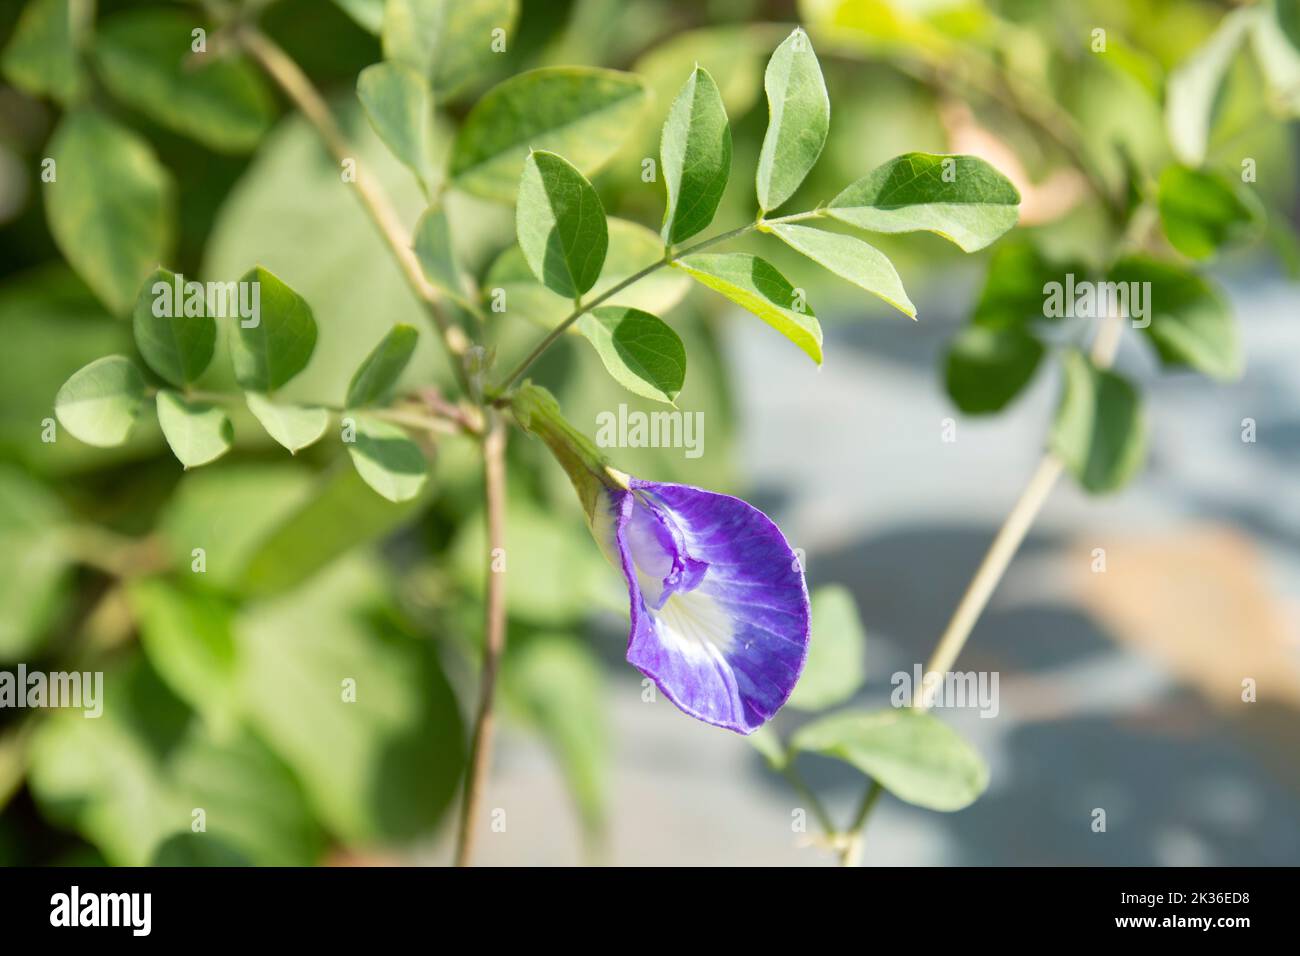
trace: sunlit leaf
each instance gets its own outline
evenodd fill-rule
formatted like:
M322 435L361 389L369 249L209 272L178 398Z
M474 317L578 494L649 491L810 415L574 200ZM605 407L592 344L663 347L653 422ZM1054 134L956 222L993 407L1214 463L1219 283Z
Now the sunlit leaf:
M968 253L985 247L1016 224L1020 196L1009 180L991 166L977 157L911 153L894 158L844 190L832 200L827 210L831 216L868 231L883 233L932 232L952 241Z
M790 223L768 226L772 232L793 248L834 273L883 300L913 319L916 315L915 307L910 300L893 265L883 253L858 238Z
M851 764L900 800L929 809L948 812L962 809L978 798L988 784L988 769L981 756L948 726L928 713L908 708L871 712L853 711L832 715L801 727L790 741L794 749L835 758Z
M348 452L358 473L369 486L389 501L400 502L410 500L418 495L428 476L428 463L420 447L397 426L369 416L359 415L355 417L355 440L347 443Z
M157 414L163 434L176 457L186 469L209 463L228 452L233 442L233 427L225 410L211 403L191 400L176 392L162 388L157 395Z
M771 265L758 257L743 253L713 254L700 253L686 256L674 262L674 266L685 271L699 282L717 291L759 317L793 342L820 366L822 360L822 332L813 310L803 299L801 291L796 289Z
M769 109L769 124L760 150L756 178L757 195L760 208L765 211L778 208L792 196L814 166L825 144L830 124L830 103L821 70L810 40L802 29L797 28L781 44L773 54L766 69L764 83Z
M1300 115L1300 34L1300 3L1295 0L1275 0L1274 4L1262 4L1256 7L1256 14L1250 28L1251 47L1267 88L1269 101L1275 112L1285 117L1295 118Z
M293 453L315 443L323 434L329 422L329 412L322 408L274 402L264 394L250 391L245 394L246 403L250 411L271 437L278 443Z
M1167 83L1165 120L1170 143L1177 159L1190 166L1199 166L1205 158L1215 103L1225 72L1240 46L1257 11L1244 9L1232 12L1225 16L1212 36L1190 57L1181 62L1170 74Z
M73 436L88 444L103 447L115 446L125 441L134 425L145 396L145 383L139 370L132 361L122 356L113 355L96 360L75 373L60 389L55 398L55 411L59 421Z

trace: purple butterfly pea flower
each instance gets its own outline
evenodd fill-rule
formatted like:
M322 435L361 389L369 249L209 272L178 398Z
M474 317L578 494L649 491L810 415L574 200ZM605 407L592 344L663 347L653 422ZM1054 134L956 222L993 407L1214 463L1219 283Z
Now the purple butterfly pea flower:
M685 713L711 724L744 734L752 733L777 712L792 692L806 660L810 629L809 599L801 565L781 532L767 516L741 499L684 485L640 480L611 469L590 442L563 420L554 398L545 390L527 383L514 397L513 408L523 427L542 438L566 469L582 502L593 535L611 563L622 571L628 585L631 621L627 658Z

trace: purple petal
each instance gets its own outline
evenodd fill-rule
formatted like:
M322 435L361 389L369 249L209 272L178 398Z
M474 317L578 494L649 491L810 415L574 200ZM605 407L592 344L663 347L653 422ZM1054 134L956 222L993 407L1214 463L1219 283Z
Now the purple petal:
M790 695L804 666L809 638L810 614L807 590L799 564L780 530L761 512L739 499L686 486L630 479L630 491L610 490L605 513L596 514L592 529L615 565L621 566L629 586L631 621L627 660L652 679L672 702L692 717L741 733L750 734L776 713Z

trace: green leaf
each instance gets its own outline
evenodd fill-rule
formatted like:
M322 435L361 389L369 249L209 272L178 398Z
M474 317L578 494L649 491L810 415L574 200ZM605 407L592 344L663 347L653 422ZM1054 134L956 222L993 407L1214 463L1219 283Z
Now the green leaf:
M1018 395L1033 377L1045 351L1041 342L1023 327L993 328L971 324L963 329L950 345L945 364L945 383L948 394L963 413L975 415L999 411Z
M343 10L360 26L368 32L375 35L380 35L386 6L386 0L334 0L335 4Z
M139 629L141 645L154 668L174 693L206 718L214 733L225 735L233 728L236 717L235 683L237 663L233 633L233 608L222 599L209 594L187 591L160 579L140 579L127 587L127 598Z
M1165 234L1171 245L1183 254L1196 259L1209 259L1223 246L1250 238L1259 232L1265 217L1260 201L1241 184L1219 174L1174 165L1166 168L1159 180L1158 206Z
M433 180L431 164L432 144L433 101L427 82L421 74L399 63L383 62L364 68L357 77L357 94L375 131L398 159L412 171L426 187Z
M693 254L672 263L706 286L717 291L759 317L793 342L820 366L822 360L822 331L813 311L803 300L801 292L793 287L773 266L758 257L740 253L722 254Z
M349 454L358 473L369 486L386 499L393 502L407 501L418 495L428 476L428 463L419 446L407 436L401 428L389 423L369 416L360 415L355 417L355 441L347 442Z
M194 53L192 31L198 26L193 15L173 10L143 9L122 12L106 18L97 28L94 52L100 75L112 95L163 125L218 151L240 154L254 149L276 118L275 104L259 70L233 51Z
M570 518L544 509L529 497L513 494L507 504L509 531L505 560L511 586L505 590L509 619L544 628L576 628L597 608L626 609L627 588L590 541L574 534ZM460 524L450 555L458 586L477 601L482 599L486 572L493 560L481 514Z
M251 859L220 837L201 831L180 831L168 837L160 843L147 864L152 867L248 867L254 865Z
M20 14L11 39L0 60L0 70L13 85L33 96L48 95L65 106L80 98L86 87L85 76L79 60L79 47L94 17L94 0L30 0Z
M240 280L245 283L255 283L259 291L260 313L256 325L247 325L241 319L237 335L231 338L232 357L237 381L245 390L269 393L284 385L307 366L316 344L317 326L308 303L272 273L261 267L255 267Z
M803 672L788 701L789 706L806 711L820 711L847 701L860 688L866 677L864 659L865 635L852 593L840 584L818 588L811 596L812 629L807 660Z
M18 467L5 463L0 465L0 606L5 610L0 616L0 663L31 659L48 629L68 607L63 598L69 564L60 533L67 519L63 506L53 493ZM3 787L0 783L0 807L4 804Z
M159 423L164 436L176 457L186 469L206 464L224 455L231 447L233 440L233 427L227 414L222 408L208 403L193 401L171 390L163 389L158 392L156 401Z
M655 316L637 309L607 306L598 308L580 318L577 324L578 331L594 346L605 367L616 380L635 394L673 405L685 379L686 354L680 338L668 325Z
M145 382L136 365L124 356L114 355L96 360L73 374L59 390L55 399L55 411L59 421L68 432L85 443L99 447L110 447L124 443L134 424L145 396Z
M454 297L464 296L460 269L456 261L446 212L441 207L431 207L421 216L414 230L413 249L425 277L431 284Z
M157 527L168 557L177 568L193 570L196 585L242 597L243 576L250 559L267 536L310 497L315 482L310 469L283 458L273 464L220 463L210 468L185 473L167 502ZM202 549L204 572L195 572L196 549ZM229 515L239 515L239 521L231 521Z
M184 306L184 296L174 296L176 274L160 267L145 282L140 291L133 314L133 331L136 344L146 362L154 372L171 384L183 387L195 383L208 367L213 356L216 338L216 322L205 313L196 316L188 315Z
M57 179L45 185L47 222L62 254L113 314L124 315L131 309L142 281L167 255L172 233L172 179L146 142L116 122L92 110L84 109L64 115L48 147Z
M413 326L398 324L391 329L358 368L348 388L345 406L350 409L381 403L387 399L414 352L418 339L418 332Z
M610 747L600 664L584 645L570 637L546 634L532 637L506 657L502 683L510 709L529 726L537 730L555 754L588 835L596 833L603 826Z
M206 810L207 838L257 865L304 866L318 861L325 840L291 771L253 735L245 732L219 743L167 689L138 653L128 651L127 666L105 671L101 696L104 714L97 719L86 719L78 711L51 712L31 739L29 785L43 815L91 841L111 865L145 866L178 833L191 833L194 807Z
M968 253L987 246L1016 224L1020 197L1012 183L986 162L973 156L908 153L891 160L849 186L832 200L826 212L833 217L868 231L891 234L927 230L950 240Z
M1238 50L1257 11L1241 9L1224 16L1214 34L1190 57L1182 61L1170 74L1167 81L1165 119L1169 140L1178 161L1190 166L1199 166L1205 158L1214 108L1221 83L1229 65Z
M732 136L721 94L711 75L697 65L672 104L663 128L660 150L662 171L667 197L662 233L665 244L672 245L697 234L711 223L726 187L732 160Z
M988 784L988 769L982 758L954 731L931 714L908 708L873 712L853 711L832 715L801 727L790 741L794 749L836 758L852 765L901 800L931 810L949 812L963 809L979 797Z
M448 95L456 93L491 69L493 58L498 55L493 49L493 30L504 30L508 40L518 15L518 0L387 0L382 25L383 52L386 59L403 63L429 78L435 91Z
M757 197L760 208L765 212L778 208L792 196L814 166L823 149L829 129L830 104L821 69L807 34L797 27L772 55L765 72L764 85L769 107L769 121L759 155L756 178Z
M323 434L329 422L329 412L323 408L272 402L266 395L255 392L245 392L245 398L249 410L274 440L292 453L314 444Z
M1146 453L1147 431L1137 392L1129 382L1114 373L1096 368L1085 356L1076 351L1068 351L1063 358L1065 374L1064 391L1051 429L1050 446L1086 491L1096 494L1117 490L1129 481L1141 467Z
M503 293L504 315L515 315L551 330L572 312L572 300L556 294L537 281L517 244L505 250L492 264L482 285L488 294ZM594 297L663 258L663 244L657 234L639 224L610 217L607 221L609 245L600 277L589 291ZM608 303L637 308L654 314L666 312L680 302L690 288L690 278L668 269L660 269L615 294Z
M240 558L239 587L243 593L259 596L281 592L299 585L347 553L371 544L413 517L424 503L421 497L396 504L378 496L366 484L353 468L342 466L323 475L300 501L262 533L261 538Z
M1300 53L1300 0L1274 0L1272 7L1278 27L1296 51Z
M514 77L489 90L476 104L459 130L453 149L451 167L454 187L490 199L512 203L519 187L521 173L531 148L563 154L585 176L597 172L614 154L634 128L648 99L643 82L634 75L596 68L562 67L533 70Z
M603 265L608 246L608 231L603 207L593 187L579 171L560 156L546 151L535 151L527 157L519 190L517 210L517 237L525 259L536 277L557 294L576 300L595 284Z
M236 279L257 263L286 280L310 305L320 333L308 366L287 385L285 396L306 404L337 405L365 352L358 352L355 341L376 342L397 322L421 326L429 317L394 256L357 200L355 185L341 182L339 167L326 153L317 134L301 116L289 115L274 128L242 174L238 188L229 191L205 242L202 266L194 272L208 279ZM428 204L414 178L379 140L353 96L338 100L337 116L350 137L358 165L386 190L395 208L414 216ZM450 363L431 336L427 335L412 362L411 372L424 382L454 385ZM218 321L218 351L230 348L229 340L238 335L237 320ZM303 238L329 236L329 255L322 255L319 244ZM479 229L476 222L461 223L459 231Z
M1077 263L1055 263L1047 260L1027 238L1012 238L996 246L991 255L984 285L971 319L973 324L990 329L1023 328L1032 321L1045 319L1048 285L1058 283L1063 293L1067 283L1074 285L1066 276L1087 274L1087 267Z
M1155 347L1163 364L1172 367L1191 367L1218 381L1231 381L1240 377L1244 363L1237 325L1224 298L1205 278L1175 265L1144 256L1132 256L1117 262L1110 279L1136 289L1133 283L1149 283L1149 290L1143 293L1148 312L1144 331Z
M854 237L793 224L773 224L767 228L794 249L841 277L883 300L912 318L916 317L915 307L905 292L900 279L890 260L882 253L867 243Z
M250 726L280 754L300 780L315 813L333 835L349 845L405 844L418 835L430 836L453 799L465 760L466 734L455 698L438 663L435 643L399 628L391 612L381 615L388 586L383 569L354 561L341 563L292 594L253 605L236 630L242 690Z
M1267 4L1260 5L1249 29L1252 52L1267 89L1266 101L1272 113L1277 117L1294 118L1300 115L1300 51L1294 36L1289 36L1280 20L1285 17L1300 18L1300 4L1293 0L1279 0L1273 5L1278 17L1272 16ZM1293 11L1287 15L1283 13L1284 7Z

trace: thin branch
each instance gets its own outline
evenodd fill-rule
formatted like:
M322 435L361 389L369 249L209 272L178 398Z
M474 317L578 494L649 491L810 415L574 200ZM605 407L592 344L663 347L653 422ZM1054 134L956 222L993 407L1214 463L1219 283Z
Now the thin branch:
M839 865L847 867L858 866L862 855L864 839L863 833L866 821L883 791L883 787L873 779L861 799L852 824L845 835L845 839L840 849Z
M479 807L490 764L494 723L494 694L500 663L506 643L505 572L494 568L496 555L504 553L506 514L505 461L506 428L503 418L497 411L489 411L488 430L483 443L486 515L488 548L485 611L485 630L479 701L473 733L461 807L455 858L456 866L468 866L473 853Z
M1033 523L1050 494L1063 469L1063 462L1049 450L1042 457L1035 471L1000 528L958 604L940 639L925 666L922 679L913 697L912 706L920 710L928 709L930 702L924 696L925 678L932 673L944 674L951 669ZM1104 369L1113 365L1125 320L1119 314L1103 318L1089 353L1093 364ZM849 839L841 858L842 865L856 865L861 855L863 829L883 788L873 779L861 800L854 824L848 832Z
M467 335L445 315L441 305L439 292L425 277L411 246L410 238L381 185L358 163L355 180L356 194L390 249L410 287L426 308L449 353L454 371L462 388L468 393L469 385L462 358L469 345ZM239 43L266 71L312 125L329 151L339 163L356 159L357 155L320 94L294 60L272 40L254 26L244 23L237 26L235 35Z
M824 215L824 210L820 207L816 209L769 220L762 218L676 251L666 249L664 257L614 285L590 301L578 303L568 316L546 335L521 363L492 390L491 398L498 398L557 340L583 315L647 276L685 256L757 229L774 224L799 221Z
M836 829L826 809L815 793L807 784L794 765L792 759L787 759L780 771L796 792L808 803L826 836L833 839L836 834Z

